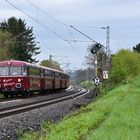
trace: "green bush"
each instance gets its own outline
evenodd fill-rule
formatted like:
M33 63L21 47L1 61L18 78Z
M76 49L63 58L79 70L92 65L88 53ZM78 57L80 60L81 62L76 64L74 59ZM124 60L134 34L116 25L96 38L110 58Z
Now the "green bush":
M80 86L84 88L93 89L94 87L94 83L91 81L85 80L87 81L85 81L80 84Z
M110 80L114 83L119 83L123 81L124 82L128 82L131 77L135 76L139 74L140 74L140 55L137 53L130 50L128 50L122 49L111 58L111 65L112 63L110 74Z

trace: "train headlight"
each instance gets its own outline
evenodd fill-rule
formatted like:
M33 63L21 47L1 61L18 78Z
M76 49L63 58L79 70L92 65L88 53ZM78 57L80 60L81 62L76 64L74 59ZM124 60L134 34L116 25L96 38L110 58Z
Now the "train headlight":
M21 79L19 77L18 82L21 82Z

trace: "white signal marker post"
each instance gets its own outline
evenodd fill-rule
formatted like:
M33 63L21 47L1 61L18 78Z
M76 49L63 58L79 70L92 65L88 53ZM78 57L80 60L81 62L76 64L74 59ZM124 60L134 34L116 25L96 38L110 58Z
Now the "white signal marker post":
M108 71L103 71L103 79L108 79Z

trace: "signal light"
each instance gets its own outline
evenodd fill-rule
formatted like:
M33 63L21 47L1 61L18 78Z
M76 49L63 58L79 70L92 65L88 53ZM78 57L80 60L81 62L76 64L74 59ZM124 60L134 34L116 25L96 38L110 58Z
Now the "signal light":
M92 44L91 53L93 53L94 54L98 52L101 48L102 47L101 44L97 43L93 45Z

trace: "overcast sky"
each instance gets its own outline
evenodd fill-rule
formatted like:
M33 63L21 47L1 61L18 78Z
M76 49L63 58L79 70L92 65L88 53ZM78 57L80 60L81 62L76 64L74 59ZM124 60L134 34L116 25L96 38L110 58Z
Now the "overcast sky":
M132 49L136 44L140 43L140 1L138 0L83 0L6 0L0 0L0 22L6 20L12 16L19 18L25 19L27 26L33 27L34 34L36 38L36 41L42 52L37 57L40 61L49 58L49 55L52 55L54 60L60 61L61 67L65 67L66 63L70 63L69 68L73 70L81 68L86 68L87 66L85 63L85 56L88 55L87 47L92 44L89 39L85 37L71 28L70 25L72 25L79 30L93 39L100 43L104 45L106 44L106 29L102 29L100 28L110 26L110 48L113 53L122 48L128 48ZM68 42L64 40L76 40L87 41L85 42ZM8 3L9 1L13 6ZM19 8L20 10L16 9Z

